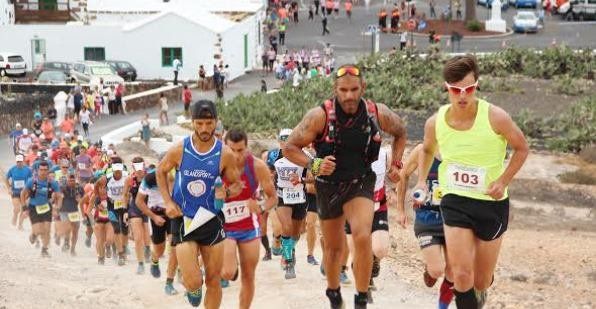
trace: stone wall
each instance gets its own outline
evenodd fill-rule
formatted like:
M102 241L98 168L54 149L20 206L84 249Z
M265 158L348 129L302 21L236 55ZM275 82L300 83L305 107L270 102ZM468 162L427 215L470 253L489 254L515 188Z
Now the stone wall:
M14 82L10 82L8 83L0 83L0 92L3 93L29 93L27 94L38 93L56 94L60 91L64 91L68 94L75 84L66 84L60 85ZM130 95L158 88L163 86L165 82L157 81L153 81L151 82L130 82L125 83L125 95ZM88 86L82 85L83 88L88 88Z
M123 98L126 103L126 109L128 112L133 111L144 109L153 108L159 106L159 102L160 94L164 93L168 100L169 106L172 106L175 102L179 102L181 99L183 87L179 85L177 86L167 86L127 96Z

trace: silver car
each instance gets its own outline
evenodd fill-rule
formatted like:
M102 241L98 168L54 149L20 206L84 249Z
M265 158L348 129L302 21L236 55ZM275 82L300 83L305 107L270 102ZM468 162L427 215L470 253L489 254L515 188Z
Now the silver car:
M75 62L70 74L72 83L79 82L83 84L98 85L100 84L100 80L103 80L104 86L116 85L124 82L123 78L119 76L113 68L107 64L99 62L89 61Z

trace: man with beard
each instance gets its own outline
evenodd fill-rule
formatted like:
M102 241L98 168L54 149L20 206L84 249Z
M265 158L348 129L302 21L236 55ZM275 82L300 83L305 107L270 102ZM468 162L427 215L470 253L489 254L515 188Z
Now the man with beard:
M160 163L156 174L158 186L166 207L166 215L172 219L173 242L177 245L176 249L179 266L181 270L187 298L191 306L198 307L202 299L202 278L198 260L199 253L204 263L206 287L205 308L220 308L222 292L220 284L223 258L224 216L221 210L225 198L231 197L225 187L221 185L221 176L225 176L229 184L234 184L240 181L240 175L233 152L219 140L215 138L214 133L217 122L217 111L213 101L201 100L191 105L191 114L194 133L170 149ZM173 169L177 169L172 195L167 184L168 173Z

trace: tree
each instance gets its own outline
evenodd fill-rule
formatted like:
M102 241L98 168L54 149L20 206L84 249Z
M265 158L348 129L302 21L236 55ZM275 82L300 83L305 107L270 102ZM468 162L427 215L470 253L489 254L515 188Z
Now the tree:
M476 0L465 0L465 14L464 19L465 23L470 22L468 21L476 20ZM505 0L503 1L508 1L506 0Z

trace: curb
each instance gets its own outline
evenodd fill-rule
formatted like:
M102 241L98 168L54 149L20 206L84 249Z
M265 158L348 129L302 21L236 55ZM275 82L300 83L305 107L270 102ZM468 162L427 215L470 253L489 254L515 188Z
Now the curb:
M463 39L482 39L497 38L509 36L513 34L514 32L513 30L508 28L506 33L490 35L469 36L464 36ZM413 32L413 36L418 37L428 37L428 34L424 33ZM452 35L441 35L442 38L445 38L450 39Z

